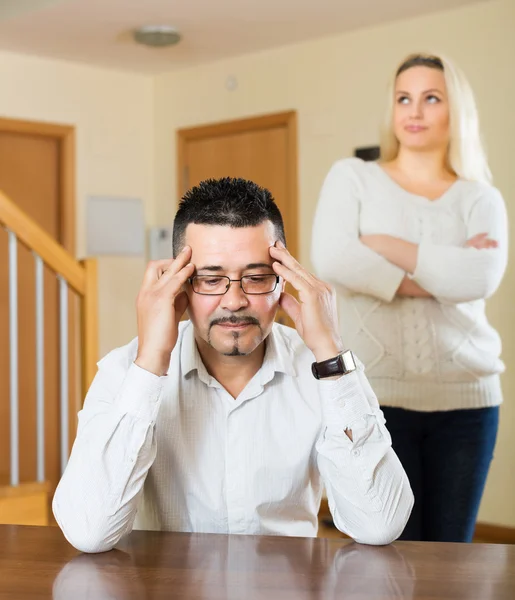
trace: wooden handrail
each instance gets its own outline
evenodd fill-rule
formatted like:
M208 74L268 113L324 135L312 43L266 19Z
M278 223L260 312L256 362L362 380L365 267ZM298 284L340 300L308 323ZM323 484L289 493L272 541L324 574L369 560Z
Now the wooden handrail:
M18 239L38 255L51 269L64 278L75 291L83 297L87 291L86 270L57 242L32 219L25 214L21 209L0 190L0 225L4 225L7 229L15 233Z
M64 279L73 290L78 293L82 300L81 319L82 347L82 378L81 385L83 398L85 396L97 369L96 365L98 358L98 310L97 265L95 259L87 259L79 262L24 212L0 190L0 223L15 234L20 241L30 250L38 254L45 264Z

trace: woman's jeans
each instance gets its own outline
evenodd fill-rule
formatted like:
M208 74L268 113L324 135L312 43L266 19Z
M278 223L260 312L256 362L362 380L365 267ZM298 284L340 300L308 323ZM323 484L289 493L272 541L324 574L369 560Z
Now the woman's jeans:
M399 539L410 540L453 542L472 542L478 511L495 445L498 427L499 407L447 411L423 412L382 406L387 426L392 438L393 448L407 473L415 498L414 508L403 533Z

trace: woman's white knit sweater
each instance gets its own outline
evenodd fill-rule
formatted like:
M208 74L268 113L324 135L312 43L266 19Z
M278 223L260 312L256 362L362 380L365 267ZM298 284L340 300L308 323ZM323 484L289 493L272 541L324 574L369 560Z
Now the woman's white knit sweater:
M376 163L351 158L339 161L333 165L323 185L314 223L312 249L312 262L318 275L335 286L339 297L339 313L343 340L367 366L367 374L382 405L422 411L454 410L499 405L502 399L499 374L505 369L500 357L501 345L499 334L488 323L485 313L485 299L492 295L500 284L507 262L507 218L503 200L498 190L488 185L459 179L436 201L407 192L402 188ZM407 298L395 294L406 273L360 242L359 235L387 234L419 245L418 260L413 280L430 293L434 298ZM498 248L479 250L463 246L468 239L483 231L498 242Z

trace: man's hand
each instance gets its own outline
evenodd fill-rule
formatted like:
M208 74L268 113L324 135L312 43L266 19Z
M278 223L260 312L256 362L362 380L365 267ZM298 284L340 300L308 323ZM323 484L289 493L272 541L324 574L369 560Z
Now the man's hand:
M188 298L182 287L193 274L194 270L194 265L190 263L191 251L190 247L185 247L176 259L162 260L149 263L137 299L138 353L135 363L142 368L160 376L166 374L169 364L171 352L175 346L178 335L178 324L188 305Z
M270 255L275 261L273 265L273 270L296 289L300 298L298 302L291 294L283 293L280 299L280 305L293 321L298 332L307 346L313 353L317 362L332 358L344 350L338 329L336 301L336 295L332 287L323 282L307 271L292 257L281 242L277 242L276 246L270 247Z
M487 233L480 233L471 238L465 243L465 247L471 247L475 248L479 250L483 249L498 248L498 242L494 240L489 238Z

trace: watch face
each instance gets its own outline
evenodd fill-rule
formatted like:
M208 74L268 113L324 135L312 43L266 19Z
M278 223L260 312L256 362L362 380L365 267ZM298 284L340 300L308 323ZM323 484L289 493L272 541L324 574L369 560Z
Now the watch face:
M344 372L345 374L353 371L356 370L356 365L353 354L349 349L348 351L344 352L341 356Z

